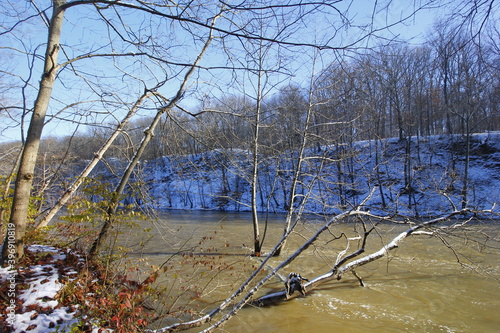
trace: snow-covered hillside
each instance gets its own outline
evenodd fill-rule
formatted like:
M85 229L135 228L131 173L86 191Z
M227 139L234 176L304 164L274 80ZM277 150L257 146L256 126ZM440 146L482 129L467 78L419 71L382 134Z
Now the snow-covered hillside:
M316 213L334 213L357 204L362 201L374 186L379 185L368 205L372 211L387 211L422 216L434 215L461 206L464 195L464 177L466 170L466 150L465 137L435 136L401 141L397 139L357 142L350 145L330 147L308 151L300 173L300 184L295 206L305 201L305 212ZM171 156L145 163L143 170L145 180L152 196L154 206L159 209L178 209L244 211L250 210L250 192L251 154L240 150L217 150L189 156ZM472 135L466 199L468 207L480 209L490 209L494 203L500 203L500 132ZM258 205L259 211L285 212L290 200L290 190L297 158L296 153L287 153L279 156L269 157L262 156L259 168Z

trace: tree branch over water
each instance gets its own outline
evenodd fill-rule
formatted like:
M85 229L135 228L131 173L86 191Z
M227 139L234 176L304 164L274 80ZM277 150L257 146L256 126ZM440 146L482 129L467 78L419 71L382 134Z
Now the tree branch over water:
M356 260L349 261L365 252L365 248L367 237L373 229L365 230L362 240L361 245L357 250L350 254L345 256L335 264L332 270L309 281L303 285L308 292L312 290L321 284L332 279L340 280L345 273L352 272L360 280L359 276L353 271L357 268L382 258L386 256L392 250L396 249L404 239L421 229L449 221L452 217L467 215L474 212L470 209L466 208L467 209L457 210L443 216L423 222L417 223L399 234L381 247L379 250L362 257ZM263 306L287 299L284 291L274 293L261 297L252 303L257 305ZM489 214L493 213L493 209L474 213ZM382 217L377 217L381 219L387 219ZM464 226L465 222L459 225ZM372 217L376 216L368 214Z
M372 215L368 212L362 211L361 209L374 193L375 187L361 204L353 210L345 212L335 216L329 220L309 239L297 250L255 285L245 296L239 303L235 305L231 311L227 314L218 322L211 326L206 332L210 332L220 326L232 317L244 306L249 303L253 295L264 286L266 282L270 280L281 269L289 264L314 243L321 234L325 231L334 223L350 216L365 215L365 216ZM260 265L238 289L215 309L208 314L198 319L183 323L178 323L152 332L158 332L156 333L178 331L200 326L212 320L214 316L231 305L234 300L247 289L250 284L259 273L265 268L267 263L273 256L275 252L279 249L292 233L297 224L296 222L274 247L270 253L264 259Z

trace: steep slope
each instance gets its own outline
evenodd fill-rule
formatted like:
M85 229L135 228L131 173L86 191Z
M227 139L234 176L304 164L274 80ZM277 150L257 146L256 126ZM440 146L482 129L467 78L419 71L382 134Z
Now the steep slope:
M467 206L480 209L488 209L500 199L500 133L473 134L470 146L467 191L463 192L466 167L466 140L460 136L435 136L401 141L394 139L358 142L350 144L324 147L319 151L309 150L303 164L298 191L300 195L293 205L305 204L305 211L311 213L336 213L360 202L374 186L380 186L369 203L370 209L378 211L395 212L420 216L434 215L461 206L465 197ZM239 150L213 150L201 154L185 156L169 156L147 163L143 171L155 207L159 209L180 209L246 211L250 210L250 153ZM259 211L283 212L287 210L296 155L293 151L276 156L262 156L259 168Z

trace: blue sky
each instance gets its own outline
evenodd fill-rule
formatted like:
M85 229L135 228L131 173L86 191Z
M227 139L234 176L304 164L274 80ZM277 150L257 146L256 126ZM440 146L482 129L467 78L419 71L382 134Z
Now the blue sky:
M43 136L69 135L75 130L82 130L86 126L78 126L79 121L100 124L113 123L120 119L126 110L120 103L125 102L132 103L144 89L144 84L149 85L167 75L172 80L160 90L167 97L174 96L179 79L174 76L182 77L182 72L172 71L165 73L151 61L148 67L139 67L137 59L112 61L108 58L98 58L74 63L75 68L83 75L89 75L86 79L74 78L71 66L67 66L60 75L61 80L56 84L49 113L55 117L49 119ZM332 12L327 16L317 16L306 21L300 31L296 31L290 40L301 42L329 41L331 45L347 45L364 34L362 29L392 26L377 33L378 37L409 39L416 44L420 43L425 37L436 16L440 15L440 10L422 10L403 24L392 25L416 10L412 1L396 1L388 8L377 7L378 13L374 14L373 1L341 2L338 6L340 12L348 8L347 17L353 23L348 27L340 27L341 17ZM107 37L114 32L106 30L92 6L80 6L67 11L63 31L62 41L66 53L69 58L93 51L97 53L107 52L123 46L115 35L112 46ZM245 82L245 86L234 86L234 74L223 70L211 71L201 71L193 77L191 86L182 105L194 109L199 103L200 96L206 94L218 94L230 92L252 94L252 76L240 77L237 82ZM153 31L165 34L162 38L171 38L172 46L164 50L173 61L190 63L202 45L194 43L190 35L165 21L154 23L165 29L153 30L148 28L149 24L140 16L125 15L121 18L126 21L131 30L137 31L144 39ZM314 54L312 48L295 48L285 61L287 69L293 76L276 75L270 78L268 93L272 94L274 89L290 81L301 85L306 84L310 75L333 61L339 52L324 50L315 68L311 65ZM46 38L46 30L41 19L37 18L21 26L16 33L17 39L8 39L9 35L0 36L0 44L32 52L36 48L39 55L43 54L43 44ZM26 78L29 74L26 55L8 50L3 53L10 53L7 70ZM227 56L220 47L218 43L206 53L201 66L227 65ZM14 123L5 118L0 118L1 142L19 140L20 126L8 129ZM42 68L42 62L36 60L30 83L32 87L27 90L26 104L28 108L32 106ZM95 92L86 87L87 80L100 85L100 93L110 102L105 105L99 102ZM280 50L274 49L267 55L266 66L273 67L282 55ZM2 97L12 103L20 103L20 91L4 93ZM356 47L368 47L379 42L380 38L370 37L362 40ZM153 113L156 104L150 103L143 113L145 115ZM41 8L48 6L48 1L33 1ZM78 101L78 105L65 112L65 106ZM243 57L232 64L246 65ZM241 46L236 43L232 47L236 50ZM17 6L27 6L20 1ZM66 55L60 54L60 62ZM25 128L29 127L26 117Z

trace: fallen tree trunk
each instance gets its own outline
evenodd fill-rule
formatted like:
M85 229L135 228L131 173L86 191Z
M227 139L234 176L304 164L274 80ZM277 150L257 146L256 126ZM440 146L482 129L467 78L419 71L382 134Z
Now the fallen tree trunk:
M206 315L191 321L181 323L177 323L157 330L146 330L150 333L161 333L178 331L200 326L209 322L214 318L214 316L221 312L231 305L238 296L245 291L251 282L267 264L268 260L273 257L276 250L281 247L284 242L292 231L294 226L293 225L288 234L285 234L279 242L275 246L273 250L265 257L261 257L263 260L259 267L249 276L247 280L241 284L237 290L216 308ZM366 213L356 210L337 215L329 221L316 233L314 237L307 242L298 250L273 270L253 288L248 292L244 300L234 307L230 313L234 314L242 307L249 302L250 298L270 279L283 267L287 265L291 262L301 253L312 244L317 237L333 223L349 216ZM215 327L214 328L220 326L220 324Z
M448 220L453 216L460 215L470 212L469 208L452 212L444 216L415 225L411 227L399 234L377 251L353 261L351 261L342 265L336 265L332 270L305 283L304 286L307 292L312 290L323 283L335 279L340 280L344 274L352 271L359 280L360 278L355 274L354 269L379 259L387 255L392 250L398 247L400 242L418 230L422 228ZM252 305L259 306L264 306L277 303L278 302L288 300L285 290L263 296L252 302ZM364 252L364 248L361 248L356 251L360 253ZM299 297L299 294L294 295Z

